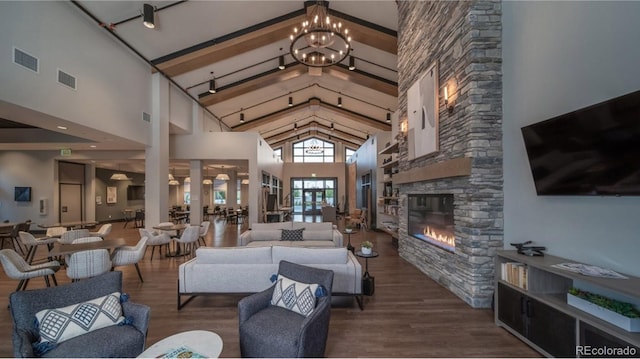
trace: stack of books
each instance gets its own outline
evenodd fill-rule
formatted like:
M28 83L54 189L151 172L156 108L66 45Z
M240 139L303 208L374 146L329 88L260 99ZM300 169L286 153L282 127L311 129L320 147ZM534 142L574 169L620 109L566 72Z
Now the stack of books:
M517 287L527 290L528 286L527 282L528 274L528 269L526 265L522 263L516 262L506 262L501 264L501 279L506 282Z

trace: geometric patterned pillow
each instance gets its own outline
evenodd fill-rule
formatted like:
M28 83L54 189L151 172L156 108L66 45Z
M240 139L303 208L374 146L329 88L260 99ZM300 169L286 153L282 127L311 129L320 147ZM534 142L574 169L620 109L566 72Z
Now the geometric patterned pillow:
M272 297L271 304L277 306L290 310L307 317L312 313L316 305L316 291L319 285L317 284L310 284L298 282L278 274Z
M41 339L41 343L47 342L53 344L59 343L64 341L89 332L109 326L116 325L125 320L120 302L120 292L115 292L111 294L85 302L76 304L62 308L52 309L46 309L36 313L37 324Z
M301 229L292 230L282 229L281 237L281 241L303 241L303 232L306 228L299 228Z

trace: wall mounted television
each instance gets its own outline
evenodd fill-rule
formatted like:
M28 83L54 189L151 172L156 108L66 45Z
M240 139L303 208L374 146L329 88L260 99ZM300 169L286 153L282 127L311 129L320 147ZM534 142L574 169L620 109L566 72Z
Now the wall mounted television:
M31 187L15 187L14 190L14 201L19 202L30 202L31 200Z
M127 188L127 200L144 200L145 198L145 186L143 185L129 185Z
M626 196L640 196L640 91L637 91L534 124L526 126L521 129L528 158L536 189L538 195Z

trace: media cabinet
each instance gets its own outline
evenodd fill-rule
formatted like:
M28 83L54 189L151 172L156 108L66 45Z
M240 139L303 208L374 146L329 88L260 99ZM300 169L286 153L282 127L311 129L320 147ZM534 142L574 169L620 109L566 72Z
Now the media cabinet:
M549 255L534 257L519 254L515 251L497 251L495 262L496 283L495 302L495 323L502 327L547 357L585 357L584 348L589 348L594 357L604 357L617 352L615 348L626 348L627 352L632 351L634 357L640 356L640 333L629 332L567 304L567 293L571 286L586 290L594 289L608 293L612 293L636 303L640 303L640 278L628 276L628 279L610 279L587 276L553 267L554 264L576 262L563 258ZM508 268L516 267L509 279L503 276L503 263L509 263Z

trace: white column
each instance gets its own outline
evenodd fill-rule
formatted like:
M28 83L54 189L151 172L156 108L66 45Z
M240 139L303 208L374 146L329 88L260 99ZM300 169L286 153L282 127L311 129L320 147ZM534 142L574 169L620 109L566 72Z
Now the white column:
M147 147L145 153L145 226L149 228L160 223L168 220L169 198L168 178L169 168L169 83L167 79L158 73L152 74L152 84L151 88L152 98L151 131L151 135L150 146Z
M191 203L190 204L190 223L196 224L200 224L202 220L202 161L198 160L190 160L190 175L191 179L190 194Z

